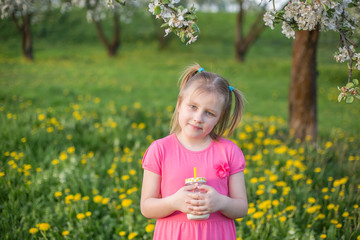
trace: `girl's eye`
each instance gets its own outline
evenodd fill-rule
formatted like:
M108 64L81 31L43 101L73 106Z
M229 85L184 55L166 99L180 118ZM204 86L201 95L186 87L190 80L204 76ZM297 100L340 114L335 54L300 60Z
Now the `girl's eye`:
M212 117L215 116L212 112L206 112L207 115Z
M192 110L196 110L198 108L194 105L190 105L190 107Z

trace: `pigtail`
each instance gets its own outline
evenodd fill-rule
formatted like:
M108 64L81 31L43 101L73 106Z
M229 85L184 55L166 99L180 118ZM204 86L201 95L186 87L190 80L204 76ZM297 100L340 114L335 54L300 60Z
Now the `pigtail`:
M191 65L185 69L185 70L182 74L179 79L180 91L181 92L184 88L187 83L191 78L193 76L197 73L198 73L199 69L201 68L199 64L195 63L196 64Z
M241 119L243 114L244 104L244 98L242 93L237 89L233 89L232 91L234 95L234 107L233 112L230 118L230 124L229 124L227 136L231 136L238 125Z

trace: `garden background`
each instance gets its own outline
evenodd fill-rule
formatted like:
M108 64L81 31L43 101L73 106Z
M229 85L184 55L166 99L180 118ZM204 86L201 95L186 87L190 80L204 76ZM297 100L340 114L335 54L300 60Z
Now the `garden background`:
M248 216L235 220L239 239L359 239L360 139L359 109L358 102L351 104L337 103L338 87L347 79L347 67L334 62L333 57L339 38L331 33L321 33L318 55L318 113L319 135L316 146L310 141L301 142L291 137L287 127L287 100L290 75L292 42L281 35L281 29L266 29L247 55L246 61L241 64L234 59L235 13L198 13L201 35L196 43L186 46L172 35L165 49L159 50L154 34L157 27L145 10L137 12L131 22L122 24L122 44L116 57L109 58L97 37L94 26L85 22L85 11L78 10L65 14L50 12L41 23L33 26L35 62L23 61L20 48L20 38L11 20L0 20L0 239L151 239L155 221L141 216L139 202L142 177L141 158L152 140L168 135L170 118L175 105L178 91L177 80L185 67L196 62L209 71L222 75L236 88L243 92L247 100L243 121L232 138L242 149L247 160L246 179L249 208ZM110 33L110 22L106 25Z

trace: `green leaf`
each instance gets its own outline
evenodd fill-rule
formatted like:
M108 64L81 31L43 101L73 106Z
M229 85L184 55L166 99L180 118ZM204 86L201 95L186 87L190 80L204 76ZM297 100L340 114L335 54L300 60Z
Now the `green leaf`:
M354 97L352 96L347 96L346 99L346 103L352 103L354 101Z
M168 23L165 23L161 25L161 28L168 27L169 26Z
M154 14L157 15L161 14L161 10L160 6L156 6L154 10Z
M360 95L356 95L354 96L358 99L360 99Z
M343 98L342 95L343 94L339 94L338 98L338 102L341 102L342 98Z
M160 2L162 2L162 4L170 4L170 1L168 0L164 0Z
M198 34L200 33L200 30L196 23L192 25L192 29Z
M347 89L348 88L350 88L354 87L354 83L350 82L346 84Z
M360 84L359 83L359 80L357 79L353 79L353 83L356 85Z

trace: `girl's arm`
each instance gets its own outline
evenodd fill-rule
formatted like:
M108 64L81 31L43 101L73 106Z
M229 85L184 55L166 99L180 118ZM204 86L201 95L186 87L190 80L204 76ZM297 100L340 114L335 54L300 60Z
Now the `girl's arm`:
M188 204L188 208L192 214L205 214L214 212L219 211L227 217L232 219L244 217L247 213L248 209L248 204L245 184L243 171L229 176L229 196L226 196L219 193L213 188L207 185L199 186L199 188L205 190L206 194L192 194L190 195L192 199L186 201Z
M193 186L188 186L180 188L176 193L170 196L163 198L160 197L160 188L161 176L148 170L144 170L140 205L142 214L148 218L162 218L167 216L178 210L178 211L187 212L188 210L184 199L189 199L188 195L188 191L194 188Z

